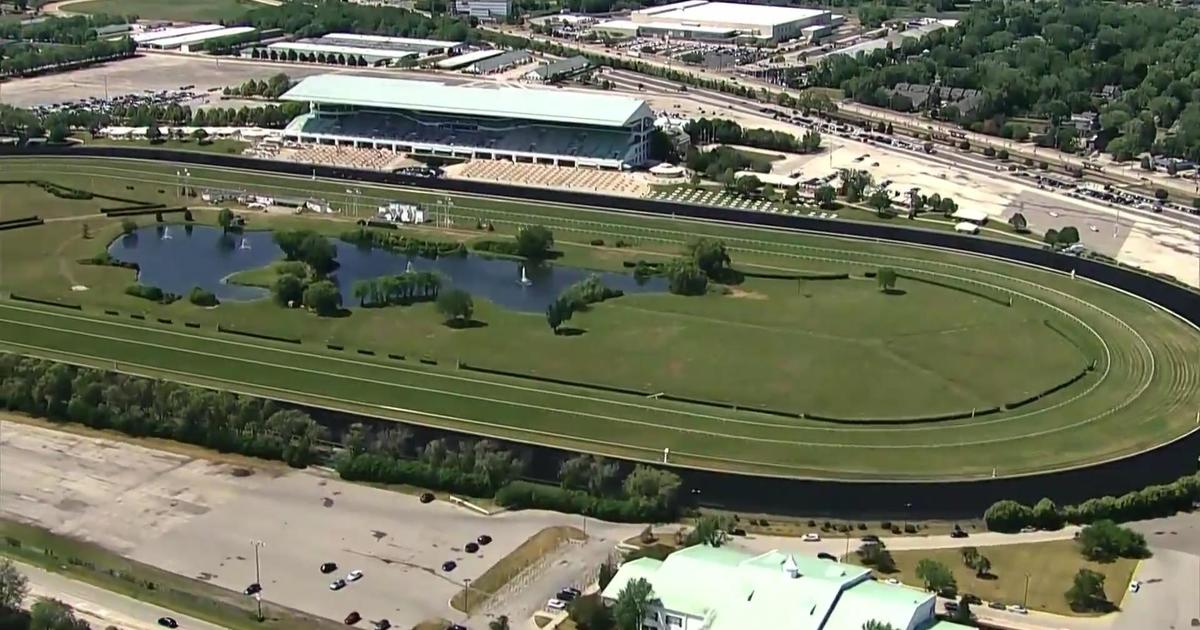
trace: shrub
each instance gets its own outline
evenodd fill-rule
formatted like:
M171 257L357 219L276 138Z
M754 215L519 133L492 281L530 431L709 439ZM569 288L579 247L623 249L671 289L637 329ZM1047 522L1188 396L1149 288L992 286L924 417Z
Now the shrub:
M367 481L396 484L407 484L429 489L442 490L480 497L491 496L496 490L496 486L485 474L478 472L465 472L449 466L434 466L418 460L403 460L381 454L367 453L352 455L347 453L335 459L335 468L342 478L351 481Z
M1168 199L1169 195L1168 191L1162 188L1156 188L1154 192L1155 198L1161 201L1164 201Z
M198 306L207 307L215 306L219 304L217 297L212 293L198 286L194 286L189 293L188 298L191 303Z
M997 151L996 156L1001 160L1007 160L1011 157L1007 149L1001 149Z
M590 241L590 245L595 246L603 246L605 243L603 239L593 239Z
M1116 525L1112 520L1102 519L1082 529L1077 539L1082 554L1089 559L1108 563L1118 558L1144 558L1150 556L1145 538L1142 534Z
M996 157L996 151L992 146L988 146L984 148L983 153L986 157Z
M169 304L179 299L179 296L168 292L164 292L158 287L139 284L129 285L125 290L125 293L132 296L137 297L164 304Z
M585 492L518 480L508 483L495 493L495 501L501 506L519 509L542 509L579 514L616 522L653 522L674 520L676 514L673 508L658 501L635 498L616 498L596 497Z
M131 234L135 232L137 228L137 224L134 220L129 218L126 218L121 221L122 232L127 235Z
M308 277L308 268L304 263L297 261L282 261L277 264L275 270L277 275L290 275L303 280Z
M1191 509L1194 502L1200 500L1200 473L1194 473L1178 479L1170 484L1154 485L1118 497L1108 496L1090 499L1080 504L1065 506L1058 511L1064 521L1076 524L1085 524L1107 519L1117 522L1166 516ZM1035 510L1010 500L996 502L989 508L984 517L989 529L996 531L1015 531L1025 526L1036 524Z
M890 530L892 527L892 523L889 521L882 521L880 525L880 528L886 530Z

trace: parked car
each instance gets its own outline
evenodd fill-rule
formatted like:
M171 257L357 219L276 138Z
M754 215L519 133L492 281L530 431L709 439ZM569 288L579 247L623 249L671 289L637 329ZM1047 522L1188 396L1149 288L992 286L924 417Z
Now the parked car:
M354 625L358 623L361 619L361 615L356 611L353 611L348 614L344 620L345 625Z
M1039 530L1035 527L1031 525L1020 528L1020 533L1031 533Z
M821 540L821 536L817 533L813 532L805 533L802 539L805 542L818 542Z
M891 585L900 585L901 583L898 579L894 578L888 578L885 582Z
M819 552L817 555L818 559L832 561L837 562L837 557L831 554L824 552Z
M346 583L344 579L339 578L330 583L329 588L330 590L335 591L339 590L345 587Z
M569 602L579 597L580 593L579 589L567 588L559 591L554 597L565 602Z
M1141 581L1136 581L1131 582L1129 586L1129 592L1136 593L1140 591Z
M328 574L336 571L338 567L336 563L331 562L327 562L320 565L320 571L324 574Z
M446 572L453 571L457 566L454 561L447 561L442 564L442 570Z
M353 570L347 575L346 580L348 582L353 582L358 580L362 578L364 574L361 570Z
M988 603L987 606L992 609L1001 610L1006 610L1006 605L1002 602L998 602L994 601Z
M387 630L391 628L391 624L389 620L385 618L378 621L374 623L375 630Z
M1008 612L1020 614L1027 614L1027 610L1024 606L1016 604L1012 604L1005 607Z
M420 495L419 499L421 503L430 503L434 501L435 497L432 493L428 492L424 492Z
M471 542L466 544L464 549L468 553L475 553L479 550L479 546L476 542Z
M547 603L547 608L551 610L560 611L565 609L567 604L563 601L559 599L555 598L556 599L550 599Z
M970 593L965 593L961 594L961 600L970 605L982 605L982 600L978 596Z
M952 601L948 601L944 603L944 609L948 612L956 612L959 608L959 603Z
M493 541L492 537L486 534L484 534L477 537L476 542L480 545L488 545Z
M243 591L245 595L253 595L262 591L261 585L257 583L252 583L246 587Z
M176 620L170 617L162 617L157 620L158 625L163 626L169 628L177 628L179 624Z
M965 538L969 536L967 532L963 530L956 524L954 528L951 532L950 535L951 538Z

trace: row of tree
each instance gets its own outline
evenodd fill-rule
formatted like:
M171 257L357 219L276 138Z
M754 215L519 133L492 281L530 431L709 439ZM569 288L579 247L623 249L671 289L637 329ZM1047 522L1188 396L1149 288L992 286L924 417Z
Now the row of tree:
M71 67L125 57L132 55L136 49L136 45L129 37L112 41L91 41L78 45L10 44L4 47L0 59L0 77L25 75L54 69Z
M1057 529L1068 523L1079 524L1090 523L1106 519L1118 522L1171 515L1177 512L1190 509L1196 501L1200 501L1200 472L1183 477L1169 484L1155 485L1127 493L1119 497L1107 496L1091 499L1076 505L1058 506L1046 497L1032 507L1010 500L999 501L990 506L983 516L989 530L1003 532L1014 532L1026 527L1037 527L1043 529Z
M364 307L377 307L406 304L423 301L437 300L444 282L441 275L432 271L412 271L396 275L383 276L355 281L351 288L352 295Z
M275 61L282 61L316 63L334 65L365 67L371 65L364 56L340 53L336 54L330 53L298 52L294 50L286 50L264 49L255 47L251 49L250 54L251 58ZM416 60L409 56L400 61L401 65L415 65Z
M24 23L18 20L0 22L0 39L16 40L73 45L80 45L97 41L97 28L117 24L126 24L127 18L104 14L64 17L49 16L42 19Z
M0 405L7 409L57 421L75 421L94 428L117 430L130 435L158 437L271 459L282 460L296 466L304 466L315 460L317 441L325 437L326 431L303 412L284 408L274 402L174 383L79 367L10 354L0 354Z
M260 30L277 29L301 37L319 36L332 32L344 32L464 42L478 41L479 36L466 19L442 13L432 17L394 6L377 6L349 3L338 0L314 0L310 2L288 2L275 6L261 6L250 11L237 23L253 26Z
M71 607L56 599L40 597L31 605L28 612L22 610L23 603L29 592L28 580L8 558L0 558L0 628L7 630L90 630L91 626L87 621L76 617Z
M760 128L745 129L735 121L716 118L712 119L701 118L687 123L684 128L693 144L720 144L741 145L768 150L798 153L813 153L820 150L821 138L819 133L811 130L800 138L785 132Z
M276 99L292 87L293 83L287 74L278 73L266 80L260 80L250 79L235 87L225 87L221 92L226 96L260 96L272 99Z
M380 248L414 257L419 256L432 259L449 255L465 256L467 252L463 242L425 239L395 231L374 229L360 227L353 230L345 231L339 235L339 240L367 249Z

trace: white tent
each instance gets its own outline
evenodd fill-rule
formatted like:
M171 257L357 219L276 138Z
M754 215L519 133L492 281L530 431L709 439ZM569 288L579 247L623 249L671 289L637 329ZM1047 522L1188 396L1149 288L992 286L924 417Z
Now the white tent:
M955 231L960 233L977 234L979 231L979 225L968 221L964 221L957 223L954 227Z
M980 224L986 223L990 216L986 212L979 210L964 208L960 207L950 216L961 221L965 221Z

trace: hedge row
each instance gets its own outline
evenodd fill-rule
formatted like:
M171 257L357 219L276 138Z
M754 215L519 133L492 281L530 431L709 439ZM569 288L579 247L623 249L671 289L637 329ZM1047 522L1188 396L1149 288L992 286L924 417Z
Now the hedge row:
M411 485L426 488L460 493L478 497L491 496L497 492L497 488L485 475L475 472L468 473L449 467L434 467L419 460L404 460L384 455L366 453L353 456L346 455L337 457L334 467L343 479L351 481L364 481Z
M1106 519L1118 522L1168 516L1178 512L1191 510L1196 502L1200 500L1200 473L1194 473L1167 484L1150 486L1118 497L1108 496L1091 499L1077 505L1058 507L1047 498L1032 507L1010 500L999 501L990 506L983 516L989 530L1001 532L1015 532L1030 525L1050 530L1059 527L1064 523L1087 524Z
M495 495L495 501L506 508L523 509L542 509L567 513L576 513L613 522L663 522L673 520L676 515L672 509L657 502L639 499L621 499L597 497L582 491L565 489L555 486L524 481L513 481L501 488Z

